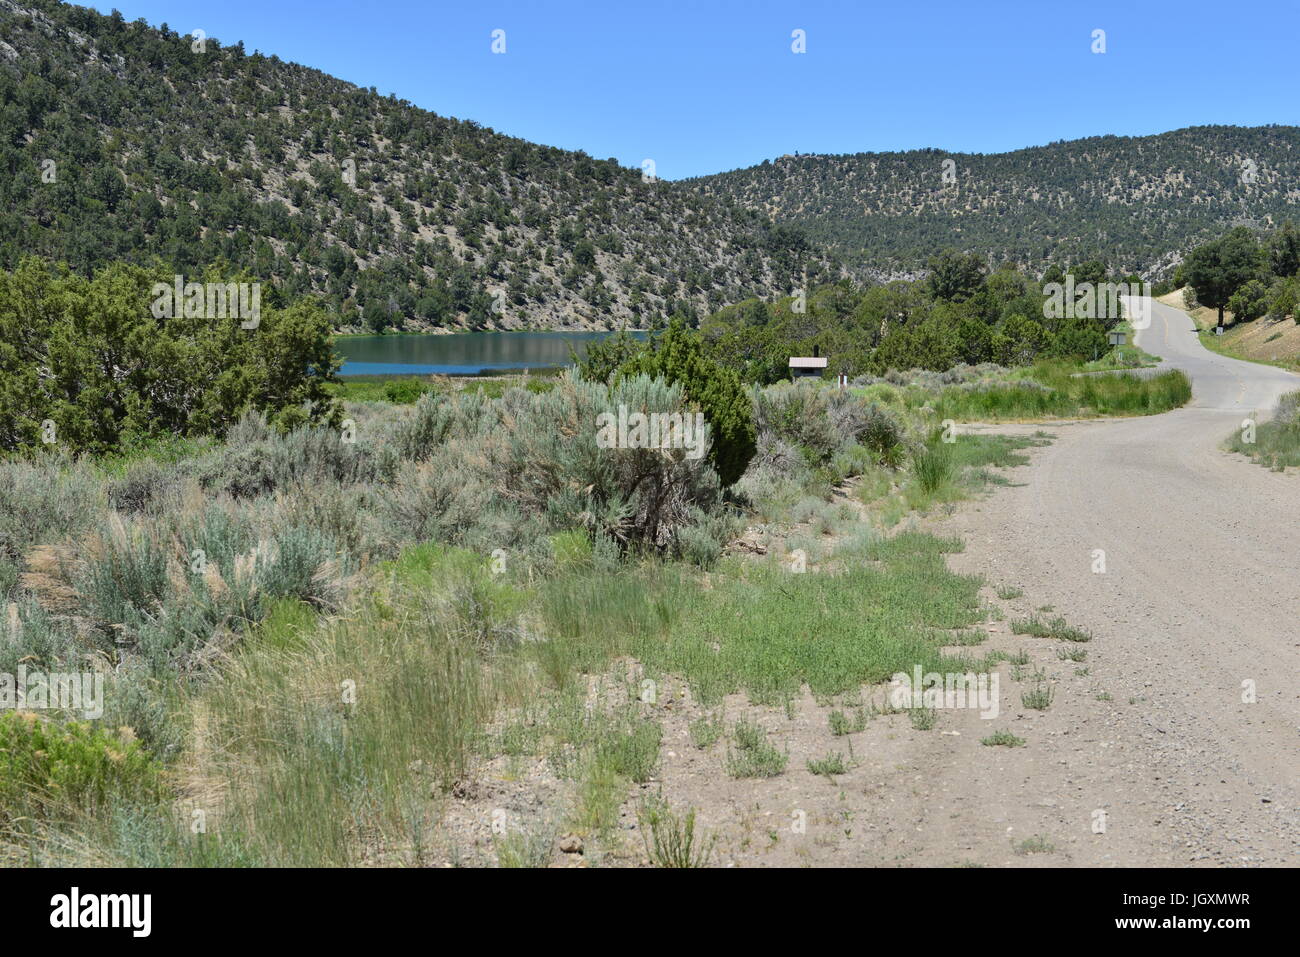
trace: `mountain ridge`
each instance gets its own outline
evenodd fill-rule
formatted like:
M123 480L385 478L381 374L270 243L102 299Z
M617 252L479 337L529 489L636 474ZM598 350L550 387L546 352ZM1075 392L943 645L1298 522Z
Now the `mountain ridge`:
M679 181L705 195L763 212L779 222L798 222L809 236L881 279L908 274L938 248L949 246L1040 270L1051 264L1100 258L1118 269L1163 279L1190 248L1213 237L1237 220L1273 226L1296 213L1300 190L1294 186L1300 173L1300 127L1274 124L1254 127L1206 125L1141 136L1101 135L996 153L962 153L935 148L846 154L788 155L737 170Z

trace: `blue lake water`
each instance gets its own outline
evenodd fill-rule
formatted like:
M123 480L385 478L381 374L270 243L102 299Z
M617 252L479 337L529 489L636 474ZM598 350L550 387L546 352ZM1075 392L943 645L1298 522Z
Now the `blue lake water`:
M442 335L383 335L342 338L335 340L335 351L345 360L340 375L425 375L429 374L470 375L500 370L553 368L567 366L571 361L570 347L582 356L589 344L615 334L608 332L471 332ZM643 339L646 333L631 333Z

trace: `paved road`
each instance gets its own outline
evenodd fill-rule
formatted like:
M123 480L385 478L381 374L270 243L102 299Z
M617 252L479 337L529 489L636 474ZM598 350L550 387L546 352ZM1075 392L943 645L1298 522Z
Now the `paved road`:
M1300 378L1275 368L1220 357L1201 346L1188 315L1154 302L1150 326L1137 334L1137 344L1193 378L1194 399L1186 408L1159 416L1051 427L1058 438L1014 478L1023 485L1001 491L955 523L971 545L959 564L1025 589L1026 612L1043 603L1095 633L1085 677L1059 666L1060 702L1038 720L1040 754L1004 758L999 774L961 788L972 805L1006 809L998 823L1072 833L1068 852L1077 864L1300 864L1300 475L1275 473L1220 449L1224 440L1248 416L1271 409L1279 394L1300 389ZM1089 836L1085 821L1100 807L1108 814L1107 834ZM1093 571L1098 552L1104 552L1104 572Z

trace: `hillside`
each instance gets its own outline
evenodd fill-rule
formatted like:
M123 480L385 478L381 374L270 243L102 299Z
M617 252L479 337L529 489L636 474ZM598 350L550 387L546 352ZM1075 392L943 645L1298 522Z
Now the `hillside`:
M0 268L31 253L66 262L83 274L114 260L145 262L157 257L184 274L219 261L273 283L286 298L312 292L324 296L340 327L596 328L643 324L679 310L702 314L751 296L788 293L805 270L818 277L823 263L795 232L668 182L642 182L642 171L501 135L475 123L445 118L314 70L210 39L197 45L192 37L49 0L0 0Z
M757 166L686 181L703 196L732 202L803 228L812 239L828 245L879 275L909 275L937 248L951 246L1040 270L1048 264L1100 259L1121 272L1137 271L1152 279L1163 278L1189 248L1216 236L1236 220L1275 224L1300 212L1300 128L1203 126L1143 137L1105 136L1050 144L1001 154L961 154L934 150L826 156L786 156ZM945 168L956 176L945 184Z

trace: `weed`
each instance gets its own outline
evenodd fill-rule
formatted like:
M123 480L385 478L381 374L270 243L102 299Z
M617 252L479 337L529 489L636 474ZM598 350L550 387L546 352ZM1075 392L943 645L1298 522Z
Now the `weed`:
M842 736L863 731L867 723L867 714L864 708L859 707L853 711L852 717L840 710L834 710L830 712L828 720L831 733L836 736Z
M834 775L841 775L847 773L847 768L843 755L837 752L833 752L824 758L808 760L807 765L809 772L817 776L823 776L830 778Z
M1025 634L1037 637L1048 637L1060 640L1083 643L1090 641L1092 637L1087 631L1070 626L1061 616L1046 621L1036 615L1028 618L1012 620L1012 630L1013 634Z
M1043 835L1035 835L1014 845L1015 853L1022 856L1043 853L1047 854L1054 853L1056 849L1054 844Z
M696 812L692 807L679 817L661 797L644 799L638 810L639 825L647 855L657 868L707 868L716 840L715 836L696 836Z
M1035 679L1033 687L1022 691L1021 697L1023 706L1036 710L1045 710L1051 705L1054 695L1054 688L1046 679L1044 675L1038 674Z
M988 736L981 739L981 745L988 746L1022 747L1026 744L1025 740L1006 730L999 730Z
M706 750L719 740L725 732L725 726L720 716L705 716L690 722L688 729L692 742L697 749Z
M783 773L788 762L788 755L776 749L767 739L767 731L750 720L742 720L733 727L733 737L734 749L729 752L726 764L728 773L734 778L757 778L774 777Z
M913 708L909 711L911 723L914 729L924 731L931 730L937 725L938 715L937 709L933 708Z

